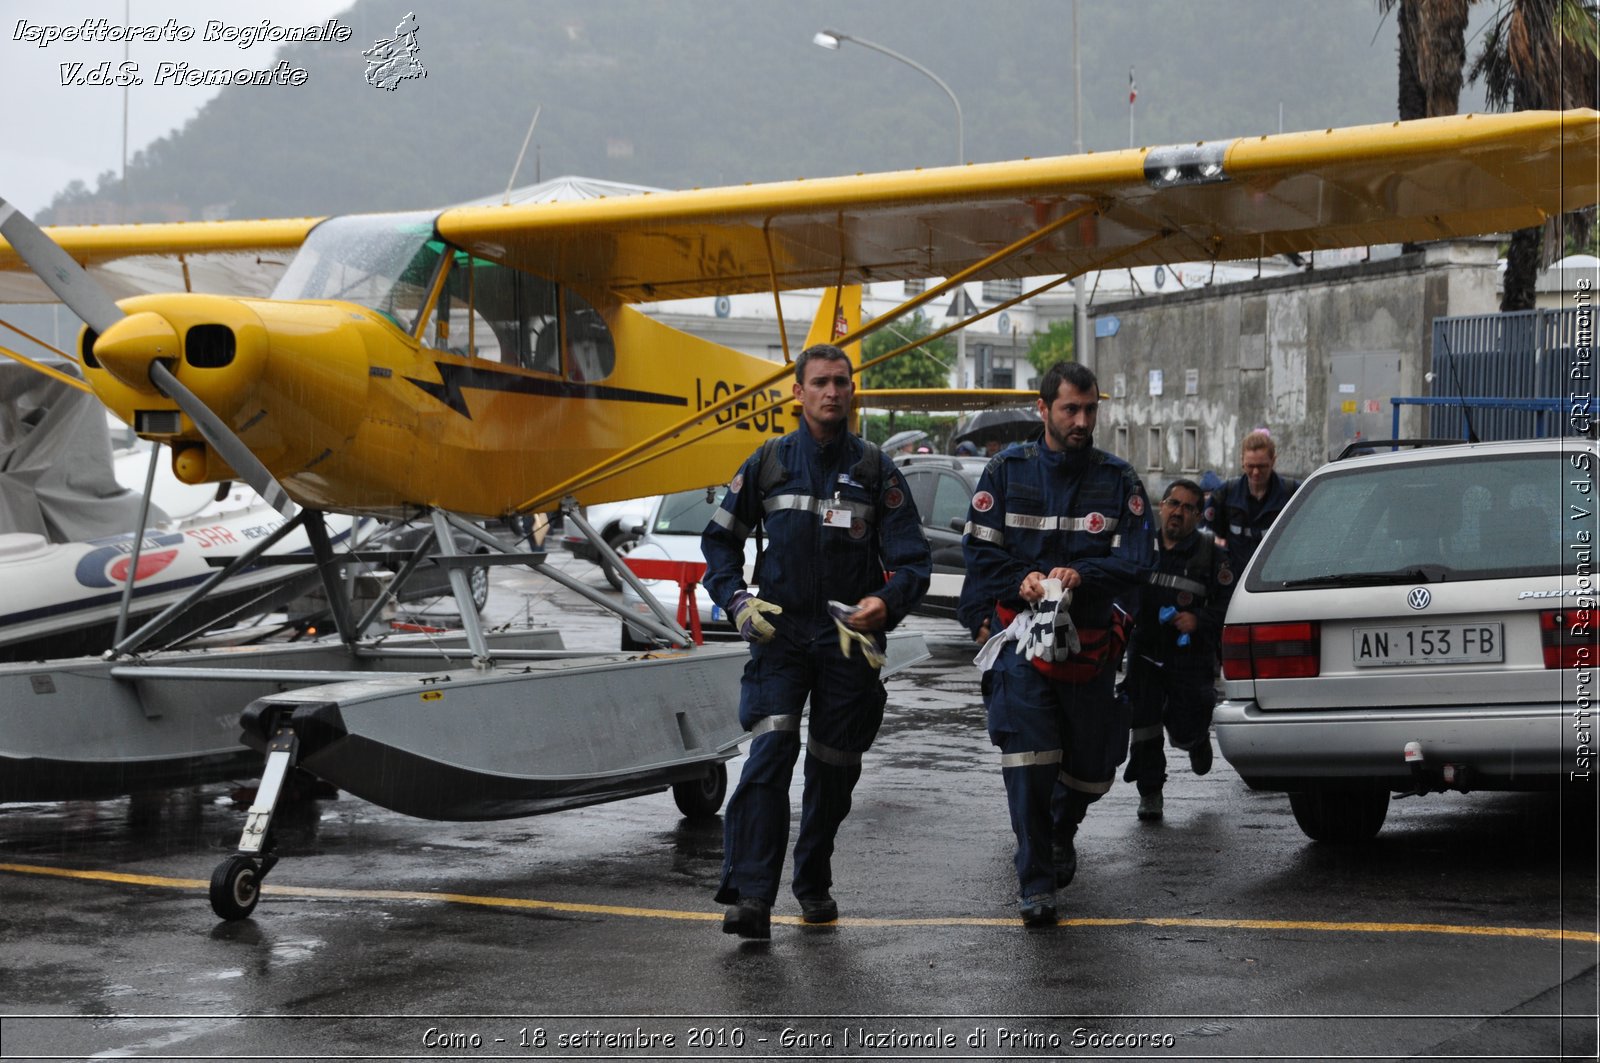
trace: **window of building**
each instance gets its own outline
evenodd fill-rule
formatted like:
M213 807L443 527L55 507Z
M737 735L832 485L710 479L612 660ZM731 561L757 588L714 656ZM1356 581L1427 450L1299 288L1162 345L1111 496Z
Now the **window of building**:
M1186 472L1199 472L1198 458L1199 440L1199 431L1197 427L1185 426L1183 430L1181 462L1181 469Z
M1164 468L1165 457L1163 428L1159 426L1152 426L1147 429L1147 457L1146 468L1154 470Z
M926 290L926 280L919 278L917 279L908 279L903 282L903 289L904 295L909 296L921 294Z

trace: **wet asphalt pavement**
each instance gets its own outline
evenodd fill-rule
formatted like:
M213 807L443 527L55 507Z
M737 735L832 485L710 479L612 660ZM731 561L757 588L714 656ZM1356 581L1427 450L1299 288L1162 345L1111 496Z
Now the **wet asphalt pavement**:
M116 801L0 806L0 1058L537 1059L816 1057L922 1059L1087 1058L1595 1058L1597 929L1594 819L1543 795L1439 795L1396 802L1376 842L1351 849L1309 843L1296 827L1283 795L1250 793L1222 759L1202 778L1170 752L1165 820L1140 824L1133 787L1119 784L1091 810L1079 839L1080 875L1061 895L1062 926L1029 932L1015 920L1012 845L995 753L985 737L971 650L948 621L913 620L935 653L889 682L889 708L834 857L839 924L804 927L788 894L781 895L770 942L745 942L719 933L720 823L684 820L667 794L525 820L462 824L413 820L346 796L306 803L278 821L280 863L250 920L219 924L206 901L206 879L236 844L243 817L227 784ZM574 648L614 648L618 622L544 580L508 572L498 576L488 619L560 623ZM567 558L567 570L601 588L599 571Z

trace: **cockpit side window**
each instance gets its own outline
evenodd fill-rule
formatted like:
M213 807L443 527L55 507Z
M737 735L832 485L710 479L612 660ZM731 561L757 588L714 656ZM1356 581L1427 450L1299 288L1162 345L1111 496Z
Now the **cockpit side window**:
M560 374L561 364L557 318L558 292L554 284L518 270L471 256L463 252L455 252L453 267L442 288L433 320L425 338L431 347L553 374Z
M575 382L590 382L605 379L614 371L616 355L614 341L609 328L599 311L574 291L569 289L564 292L565 322L568 349L567 378Z
M601 313L580 296L538 276L454 250L450 271L442 285L434 313L421 338L431 347L459 355L496 361L581 382L605 379L615 370L615 343Z

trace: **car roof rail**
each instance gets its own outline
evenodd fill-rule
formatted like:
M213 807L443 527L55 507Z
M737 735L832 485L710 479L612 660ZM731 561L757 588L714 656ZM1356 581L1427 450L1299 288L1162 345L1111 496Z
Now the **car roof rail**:
M1452 445L1459 445L1469 441L1459 438L1415 438L1411 439L1357 440L1348 443L1332 461L1338 462L1353 456L1360 456L1376 452L1379 448L1422 447Z

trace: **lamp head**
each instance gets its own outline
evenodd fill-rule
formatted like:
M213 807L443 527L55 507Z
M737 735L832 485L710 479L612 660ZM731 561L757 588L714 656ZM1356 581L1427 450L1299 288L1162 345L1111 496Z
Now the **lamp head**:
M813 43L818 46L830 50L839 50L841 42L841 37L836 31L825 29L815 34L813 38Z

